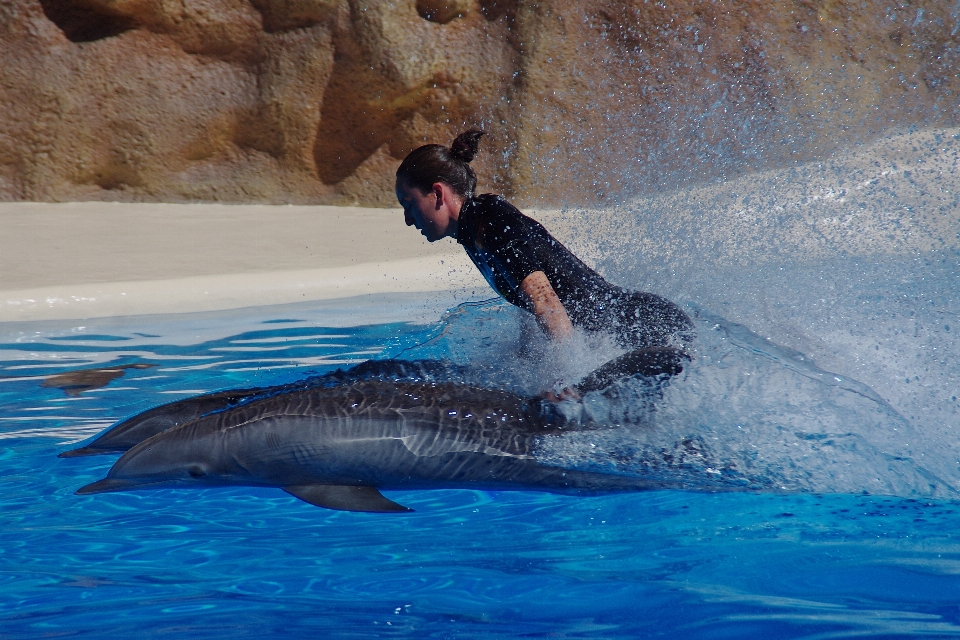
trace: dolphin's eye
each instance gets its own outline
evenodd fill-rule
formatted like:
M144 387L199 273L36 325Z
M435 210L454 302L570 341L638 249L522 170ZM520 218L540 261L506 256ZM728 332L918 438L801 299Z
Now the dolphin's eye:
M199 466L193 466L188 469L189 475L193 478L201 478L206 475L205 471Z

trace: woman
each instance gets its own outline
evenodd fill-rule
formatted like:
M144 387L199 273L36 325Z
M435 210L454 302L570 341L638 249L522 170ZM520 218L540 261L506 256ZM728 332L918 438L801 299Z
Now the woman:
M396 195L404 211L406 225L414 225L431 243L445 237L455 238L464 248L491 286L509 302L533 313L542 329L554 340L563 340L571 336L574 325L593 332L612 332L622 347L683 354L670 347L679 347L692 336L692 322L676 304L654 294L629 291L609 283L575 256L534 220L524 215L501 196L490 194L474 195L477 179L469 164L476 154L482 131L472 130L457 136L450 149L436 144L421 146L406 157L397 171Z

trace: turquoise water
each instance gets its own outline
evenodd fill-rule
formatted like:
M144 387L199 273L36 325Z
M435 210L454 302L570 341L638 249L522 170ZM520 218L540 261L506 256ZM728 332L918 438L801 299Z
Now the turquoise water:
M742 303L735 314L715 287L701 279L674 293L697 318L696 360L652 408L642 404L629 380L610 393L588 395L578 409L611 426L600 433L544 442L538 455L555 463L616 473L643 473L644 453L685 437L699 437L705 460L691 473L711 474L715 465L735 465L752 490L733 493L667 491L588 497L522 492L443 490L390 493L388 497L416 510L407 516L343 513L314 508L279 491L245 487L74 496L74 490L105 475L115 456L61 459L55 456L122 418L160 403L215 389L281 383L374 358L443 358L471 366L478 382L526 393L570 381L617 352L608 342L585 339L571 355L536 343L534 363L514 357L522 316L498 301L466 303L435 296L394 296L210 314L0 325L0 637L334 637L489 638L518 637L626 638L652 636L687 638L760 637L793 638L960 636L960 477L954 429L959 428L956 303L960 270L955 256L926 256L923 262L836 263L814 270L742 278L729 295ZM74 396L42 383L52 375L81 368L153 363ZM832 300L800 317L789 305L776 315L776 298ZM800 325L819 337L806 353L797 350ZM750 329L733 321L751 318L751 304L767 311ZM748 290L761 281L764 297Z

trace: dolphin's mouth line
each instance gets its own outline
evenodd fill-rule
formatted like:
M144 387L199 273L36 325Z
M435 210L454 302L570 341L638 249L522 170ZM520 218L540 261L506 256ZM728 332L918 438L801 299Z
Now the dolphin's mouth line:
M143 481L113 478L105 478L105 479L86 485L78 489L74 494L81 495L88 495L93 494L155 488L168 488L172 489L183 488L194 488L195 484L185 479L168 479L149 481ZM210 486L230 486L230 482L212 482L204 483Z
M86 495L110 492L117 492L149 487L155 485L170 483L166 480L149 482L142 482L112 478L105 478L105 479L86 485L78 489L75 493L78 495Z

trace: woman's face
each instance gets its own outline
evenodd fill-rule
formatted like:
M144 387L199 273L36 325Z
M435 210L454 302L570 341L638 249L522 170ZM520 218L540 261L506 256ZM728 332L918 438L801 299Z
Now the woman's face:
M450 188L444 189L441 183L435 184L434 189L426 193L408 185L404 182L397 182L396 191L397 198L404 211L405 223L409 226L415 226L429 242L434 242L451 234L451 221L456 219L459 212L459 206L454 214L452 210L451 199L447 193Z

